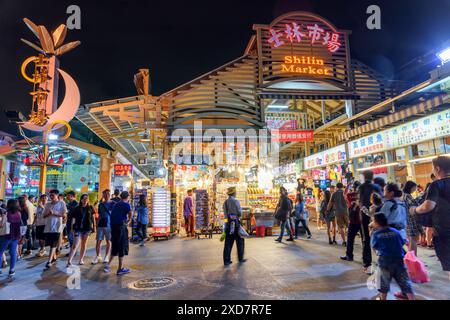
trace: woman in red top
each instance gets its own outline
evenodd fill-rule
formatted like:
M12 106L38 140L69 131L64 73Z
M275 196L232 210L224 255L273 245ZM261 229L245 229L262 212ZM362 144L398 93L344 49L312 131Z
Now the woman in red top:
M18 201L13 199L9 199L7 205L7 214L0 214L0 257L9 247L10 263L10 268L9 275L10 277L14 276L15 272L15 266L17 259L17 249L19 241L21 238L21 233L20 228L22 224L21 214Z

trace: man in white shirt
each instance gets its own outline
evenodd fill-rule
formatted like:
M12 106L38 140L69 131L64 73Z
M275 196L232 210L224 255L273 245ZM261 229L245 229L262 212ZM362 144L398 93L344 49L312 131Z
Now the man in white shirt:
M24 255L27 255L32 254L32 250L34 246L33 235L33 227L36 210L36 208L33 204L29 199L29 196L26 194L21 195L24 197L26 205L28 209L27 230L25 237L26 237L26 242L27 250Z
M46 245L50 247L49 259L45 267L44 271L48 270L56 261L56 250L59 244L60 235L62 231L63 227L63 220L66 216L67 212L66 204L62 201L58 199L59 190L50 190L50 201L45 205L44 212L44 218L46 218L45 222L46 222L44 230Z

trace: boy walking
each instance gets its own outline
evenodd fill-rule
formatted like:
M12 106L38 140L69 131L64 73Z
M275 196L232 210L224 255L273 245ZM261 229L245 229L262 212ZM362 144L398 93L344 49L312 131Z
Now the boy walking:
M403 247L405 242L399 231L388 226L387 218L384 214L380 213L374 216L374 222L371 224L374 229L371 240L371 246L376 250L379 257L378 264L379 271L380 289L379 287L380 296L376 299L381 300L385 300L390 289L390 283L393 277L401 289L402 293L408 300L414 300L415 298L413 293L410 279L403 261L404 253Z

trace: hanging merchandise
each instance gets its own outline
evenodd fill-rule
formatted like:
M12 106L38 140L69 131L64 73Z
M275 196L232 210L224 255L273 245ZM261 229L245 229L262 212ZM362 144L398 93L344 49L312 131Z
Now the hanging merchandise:
M170 235L170 192L163 188L155 188L152 192L152 201L151 205L152 211L152 230L151 228L153 238L157 239L160 238L164 238L169 239Z
M196 214L195 217L196 225L195 227L197 236L204 235L208 235L212 234L209 229L210 225L210 221L209 198L207 190L195 190L195 199L196 207L195 205L196 211L195 209Z

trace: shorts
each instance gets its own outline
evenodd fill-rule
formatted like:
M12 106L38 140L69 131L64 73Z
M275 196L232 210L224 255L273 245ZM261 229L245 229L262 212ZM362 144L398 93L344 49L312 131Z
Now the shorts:
M112 244L111 253L112 256L117 256L122 257L128 255L129 246L128 233L128 229L127 227L124 223L123 225L115 225L111 226L111 240Z
M349 219L348 215L344 214L345 215L337 215L336 217L336 221L339 228L348 228L349 224Z
M36 226L36 239L39 240L45 240L45 235L44 233L45 225L41 225L43 226Z
M446 237L434 236L433 239L433 246L434 244L436 254L441 264L444 271L450 271L450 237Z
M91 234L91 231L74 231L74 235L75 237L88 236Z
M110 241L111 239L111 228L105 227L98 227L97 230L96 240L99 241L101 241L105 239L105 237L107 241Z
M326 213L324 216L325 220L327 223L332 222L335 218L336 217L334 212L328 212L330 213Z
M50 233L46 233L44 234L45 238L45 244L46 246L50 246L50 248L57 248L58 246L59 241L60 237L60 233L57 233L54 232Z
M390 284L393 277L395 279L403 294L413 294L411 282L408 275L407 270L405 266L402 258L399 259L391 260L392 261L383 263L383 267L379 266L378 271L379 282L380 286L378 290L379 292L387 294L390 290Z

